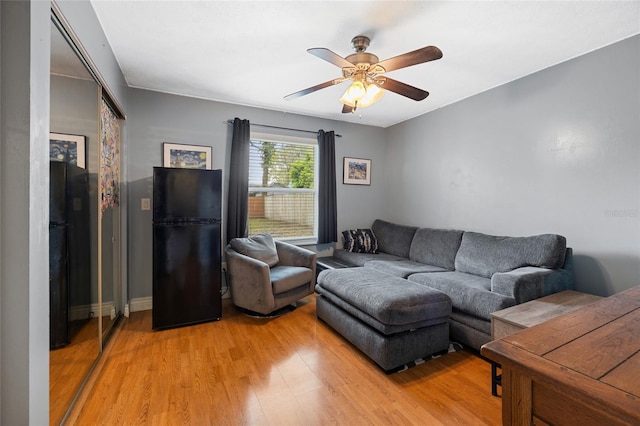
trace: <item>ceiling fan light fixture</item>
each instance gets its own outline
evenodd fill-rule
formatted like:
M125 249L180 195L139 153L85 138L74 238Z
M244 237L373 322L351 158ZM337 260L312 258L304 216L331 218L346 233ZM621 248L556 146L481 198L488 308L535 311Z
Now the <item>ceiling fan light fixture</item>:
M383 96L384 92L378 85L371 83L365 83L357 79L344 93L340 100L345 105L355 108L361 108L370 106L379 100ZM354 85L357 87L351 90ZM354 92L357 96L353 96Z
M344 99L343 103L354 103L361 100L362 98L366 96L367 91L364 83L360 80L355 80L347 89L340 100Z
M333 64L342 69L342 77L331 80L285 96L284 100L289 100L347 81L353 81L339 100L343 103L342 113L354 112L358 107L367 107L379 101L386 90L416 101L421 101L430 94L426 91L381 75L388 72L435 60L441 59L443 55L441 50L434 46L428 46L380 61L376 55L366 52L370 39L365 36L357 36L352 39L352 44L356 52L346 57L340 56L326 48L313 48L306 50L317 57Z
M355 107L357 101L349 98L348 99L347 94L346 91L340 99L340 102L344 104L345 105L352 107Z
M358 101L358 107L367 107L372 105L381 99L384 94L384 90L380 88L377 84L370 83L366 85L366 95Z

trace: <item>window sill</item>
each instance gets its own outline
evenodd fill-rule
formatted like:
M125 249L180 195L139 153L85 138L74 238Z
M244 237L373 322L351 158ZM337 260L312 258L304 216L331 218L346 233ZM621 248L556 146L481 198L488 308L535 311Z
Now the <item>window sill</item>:
M298 246L306 246L313 245L317 244L317 238L278 238L279 241L281 241Z

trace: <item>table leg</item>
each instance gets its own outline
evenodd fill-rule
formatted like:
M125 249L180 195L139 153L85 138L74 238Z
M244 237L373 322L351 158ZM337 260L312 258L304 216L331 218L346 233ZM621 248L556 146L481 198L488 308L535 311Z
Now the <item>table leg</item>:
M501 366L499 364L492 361L491 364L491 392L493 396L498 396L497 390L497 386L501 386L501 375L497 375L497 368Z

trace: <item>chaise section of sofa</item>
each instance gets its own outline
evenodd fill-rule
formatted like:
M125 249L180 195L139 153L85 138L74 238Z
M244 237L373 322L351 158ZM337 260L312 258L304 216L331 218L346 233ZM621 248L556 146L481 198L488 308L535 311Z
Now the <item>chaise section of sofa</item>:
M316 304L316 316L325 322L379 365L385 372L390 373L414 362L447 351L449 343L449 327L448 322L451 312L451 300L447 295L434 289L364 267L321 271L318 277Z

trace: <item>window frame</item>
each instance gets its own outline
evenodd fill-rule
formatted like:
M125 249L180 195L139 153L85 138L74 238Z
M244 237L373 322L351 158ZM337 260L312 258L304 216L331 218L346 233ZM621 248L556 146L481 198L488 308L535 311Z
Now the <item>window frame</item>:
M314 149L314 188L271 188L255 187L251 186L251 181L248 185L248 193L256 192L287 193L313 193L314 205L313 236L282 237L274 237L275 240L283 241L297 245L306 245L317 244L318 234L319 196L318 192L319 176L319 149L317 139L310 137L302 137L276 133L267 133L250 131L250 141L258 140L256 141L312 146Z

